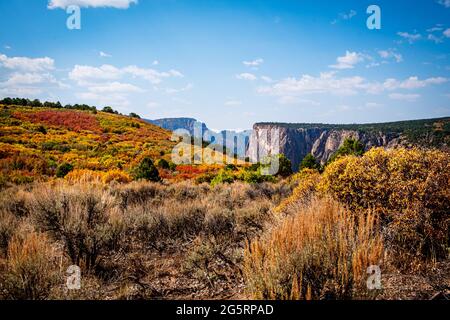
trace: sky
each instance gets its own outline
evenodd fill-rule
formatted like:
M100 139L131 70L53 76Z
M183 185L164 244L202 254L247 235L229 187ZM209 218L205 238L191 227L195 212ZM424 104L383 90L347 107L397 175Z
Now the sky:
M255 122L369 123L450 116L450 0L344 0L338 1L312 0L0 0L0 97L21 97L61 102L65 104L85 103L99 107L110 106L123 113L135 112L148 119L171 117L192 117L205 122L211 129L250 129ZM367 7L377 4L381 10L381 30L367 28ZM72 5L80 6L80 29L69 29L66 22L73 15L65 11Z

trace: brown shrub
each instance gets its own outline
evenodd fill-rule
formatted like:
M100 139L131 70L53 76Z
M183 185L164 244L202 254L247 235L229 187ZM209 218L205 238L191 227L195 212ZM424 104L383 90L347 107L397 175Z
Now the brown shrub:
M25 235L22 239L16 236L12 239L8 246L8 251L6 260L2 264L2 272L0 278L0 284L7 299L32 300L48 298L49 294L57 279L57 266L55 262L55 254L50 243L44 234L30 233Z
M63 243L65 249L73 264L90 270L96 267L101 257L119 248L122 227L119 219L113 219L113 210L114 200L107 192L94 185L77 185L69 186L60 184L54 187L43 187L35 191L35 197L33 201L33 208L34 222L42 231L49 232L54 239Z

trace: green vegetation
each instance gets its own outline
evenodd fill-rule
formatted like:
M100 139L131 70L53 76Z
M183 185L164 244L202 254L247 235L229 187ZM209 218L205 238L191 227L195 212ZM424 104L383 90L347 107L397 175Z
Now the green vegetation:
M304 168L305 169L321 170L321 166L312 154L309 154L305 156L300 165L300 170L301 172Z
M63 178L68 174L74 169L73 165L72 165L68 163L63 163L59 166L58 167L56 172L56 176L59 178Z
M353 139L345 139L343 144L331 157L328 162L329 163L330 163L341 157L351 155L358 156L362 156L364 153L364 145L357 140Z
M133 175L135 179L135 180L139 180L143 179L149 181L157 182L161 180L158 170L155 166L153 162L149 157L145 157L140 163L133 171Z

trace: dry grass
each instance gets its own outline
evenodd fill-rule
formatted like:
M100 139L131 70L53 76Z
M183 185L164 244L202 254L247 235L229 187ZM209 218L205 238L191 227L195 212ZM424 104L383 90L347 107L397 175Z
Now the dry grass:
M124 184L113 183L106 185L80 172L79 176L85 179L36 184L26 188L22 187L5 190L0 196L0 242L5 263L9 264L8 245L23 226L45 238L46 247L56 246L62 250L60 273L74 263L82 268L82 289L75 292L65 290L63 273L58 283L49 283L51 293L47 298L68 299L208 298L213 297L229 297L243 292L243 279L241 269L245 242L262 232L272 217L271 210L290 192L283 183L278 184L250 185L242 183L212 187L206 184L200 186L190 182L170 184L139 182Z
M308 206L304 206L295 216L289 217L271 231L266 238L251 242L246 251L244 271L250 295L256 299L339 299L356 297L363 287L367 266L380 264L383 254L383 247L381 238L377 231L376 218L372 215L357 217L333 200L327 199L313 199Z
M22 237L18 236L13 237L8 246L7 256L1 265L2 272L0 278L1 295L8 299L31 300L48 298L53 287L56 283L57 277L57 267L54 259L55 253L50 242L45 235L32 232Z

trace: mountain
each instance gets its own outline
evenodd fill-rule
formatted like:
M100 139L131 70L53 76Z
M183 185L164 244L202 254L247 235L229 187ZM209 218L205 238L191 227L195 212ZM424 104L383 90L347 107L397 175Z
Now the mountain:
M239 131L225 130L218 132L208 129L207 125L204 123L192 118L164 118L166 119L150 120L144 120L150 123L170 131L173 131L181 129L187 130L191 136L195 136L195 130L201 132L203 139L214 144L222 145L229 150L232 154L236 154L240 158L245 158L252 130Z
M350 138L358 139L368 150L372 147L385 147L390 148L398 146L412 146L435 147L448 150L450 143L450 117L444 118L406 121L372 124L350 124L346 125L318 124L260 123L254 125L247 153L251 161L257 162L269 153L284 153L291 161L294 170L298 169L300 163L305 156L310 153L323 164L327 162L331 156L343 143L345 139ZM279 150L276 150L276 142L279 138Z
M191 118L163 118L165 119L149 120L144 120L152 124L160 127L170 131L174 131L182 129L189 131L190 135L194 137L194 131L197 126L198 131L201 127L202 133L209 130L205 124L195 119Z

